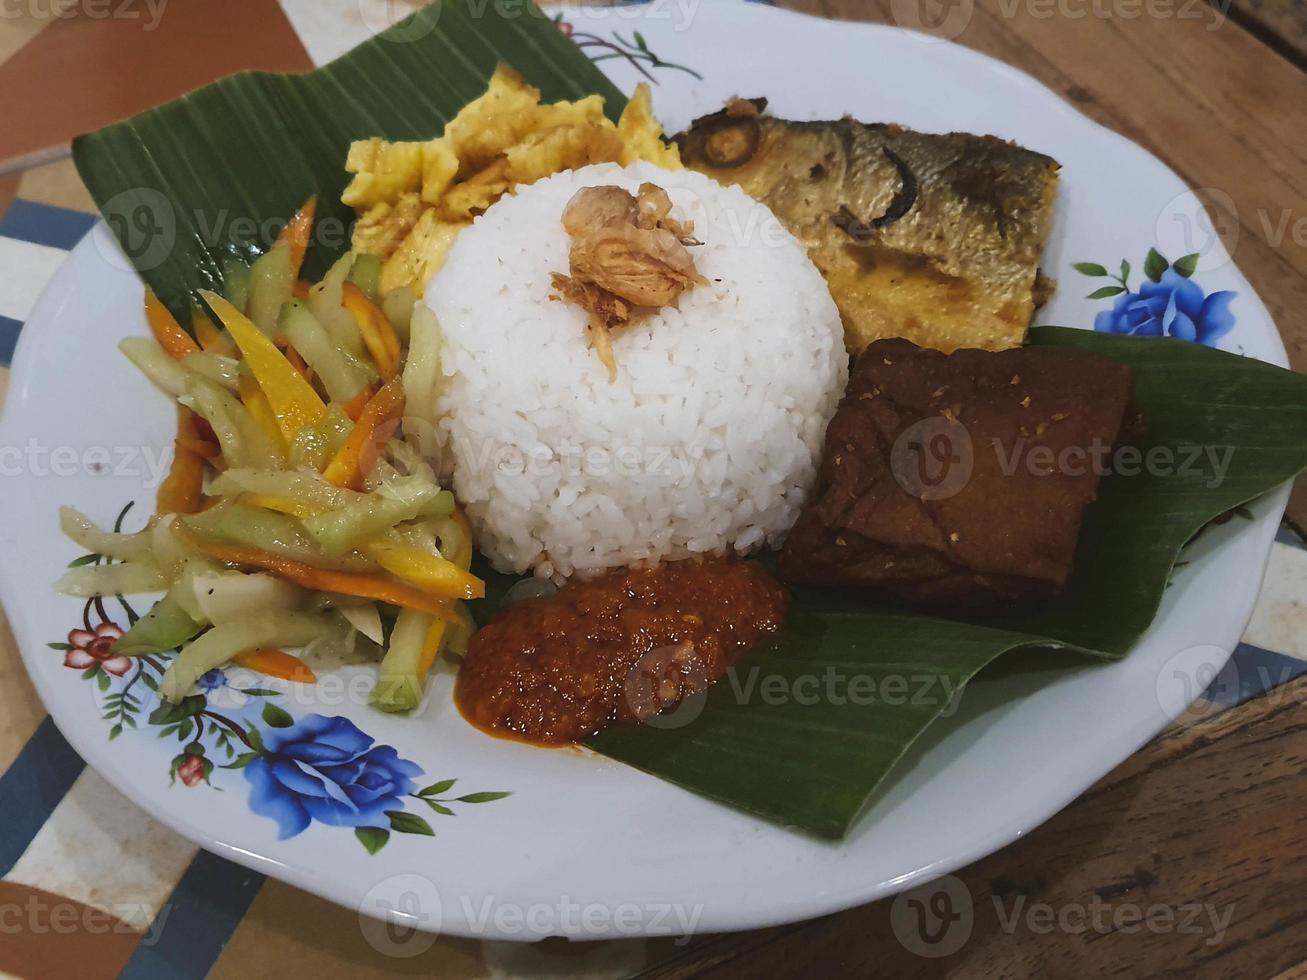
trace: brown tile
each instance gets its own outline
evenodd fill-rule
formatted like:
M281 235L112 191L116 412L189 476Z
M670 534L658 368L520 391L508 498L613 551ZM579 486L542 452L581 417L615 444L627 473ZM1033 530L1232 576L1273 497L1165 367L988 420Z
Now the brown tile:
M21 199L93 214L97 208L81 180L71 159L65 159L24 171L18 179L17 196Z
M110 980L118 975L140 943L142 934L105 912L72 900L24 885L0 881L0 906L6 910L4 937L0 945L0 973L24 978L77 977L83 980Z
M17 195L19 183L19 175L0 176L0 218L6 213L10 205Z
M91 17L86 11L48 24L0 67L0 161L67 142L71 137L168 100L223 75L246 68L299 71L311 68L311 62L276 0L128 0L112 6L137 17Z

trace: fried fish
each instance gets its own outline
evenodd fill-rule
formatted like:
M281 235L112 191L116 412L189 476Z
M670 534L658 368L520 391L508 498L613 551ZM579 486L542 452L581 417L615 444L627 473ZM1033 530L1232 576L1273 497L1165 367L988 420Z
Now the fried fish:
M1037 271L1051 221L1059 164L1049 157L991 136L922 134L893 124L866 124L847 118L834 121L796 122L765 116L765 99L734 99L722 111L700 118L676 138L684 164L727 184L736 184L769 207L806 248L827 281L844 321L846 345L855 354L877 339L897 337L946 352L959 348L1004 349L1020 345L1035 310L1051 291L1052 283Z

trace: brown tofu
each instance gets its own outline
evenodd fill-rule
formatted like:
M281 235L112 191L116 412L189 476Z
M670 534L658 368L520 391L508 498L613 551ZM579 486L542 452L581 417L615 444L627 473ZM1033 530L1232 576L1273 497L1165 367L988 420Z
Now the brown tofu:
M1127 426L1133 434L1141 420L1132 404L1132 372L1114 361L1081 351L1048 347L1020 348L998 352L967 349L945 354L896 339L874 342L856 360L845 396L828 428L817 488L788 537L779 565L782 578L795 583L855 587L884 598L940 608L974 609L1057 592L1070 576L1084 509L1095 498L1102 469Z

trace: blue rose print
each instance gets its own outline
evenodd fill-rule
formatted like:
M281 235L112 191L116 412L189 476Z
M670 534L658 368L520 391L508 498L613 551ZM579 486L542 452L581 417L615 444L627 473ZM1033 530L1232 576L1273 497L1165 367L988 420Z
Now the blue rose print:
M422 770L417 764L400 758L393 747L378 744L346 718L308 714L289 727L268 731L264 737L263 751L242 770L252 787L250 809L277 822L280 840L302 833L313 820L335 826L384 826L388 821L385 811L402 809L402 798L413 793Z
M1100 332L1141 336L1170 337L1212 346L1233 328L1236 320L1229 307L1237 294L1232 291L1220 291L1205 295L1203 290L1191 277L1196 267L1197 255L1187 255L1171 264L1155 250L1150 250L1144 266L1146 279L1137 290L1131 290L1128 283L1130 264L1122 261L1120 275L1114 275L1095 263L1077 263L1074 267L1085 275L1110 277L1120 285L1104 286L1089 295L1093 300L1115 296L1112 308L1096 314L1093 328Z

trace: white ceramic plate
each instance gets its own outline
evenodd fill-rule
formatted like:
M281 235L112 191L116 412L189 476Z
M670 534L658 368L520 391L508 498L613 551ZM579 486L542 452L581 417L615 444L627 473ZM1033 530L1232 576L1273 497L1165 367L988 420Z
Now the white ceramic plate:
M220 729L238 753L247 750L228 725L259 724L277 758L208 775L147 717L157 706L143 678L136 724L111 741L102 705L135 675L114 676L121 664L48 644L84 645L81 602L55 595L50 586L77 552L57 531L56 508L68 502L104 523L134 499L128 529L146 519L161 453L170 443L174 412L114 349L121 337L142 332L142 291L101 225L76 249L50 286L21 336L0 444L22 453L24 475L4 479L3 596L30 672L58 726L87 761L142 808L210 850L348 906L431 930L515 940L562 933L585 938L740 929L811 917L884 896L982 857L1038 825L1161 729L1223 664L1246 624L1286 494L1273 494L1255 507L1255 521L1235 521L1204 537L1168 594L1155 625L1126 660L1107 666L1072 665L976 683L954 718L928 733L845 843L820 843L733 812L621 765L579 750L545 751L485 737L465 724L451 706L451 675L441 673L417 718L390 718L366 707L372 670L345 667L310 690L259 680L274 696L241 696L256 680L235 670L204 696L205 757L223 763ZM1128 258L1133 289L1151 245L1172 257L1201 251L1196 281L1206 293L1233 289L1236 323L1219 345L1283 365L1284 351L1265 309L1213 238L1188 239L1203 227L1196 204L1176 175L1141 149L1090 121L1027 76L970 51L893 29L822 21L749 5L654 6L571 13L577 32L631 40L636 29L658 58L694 69L653 68L657 109L672 131L736 94L767 96L779 116L897 121L922 130L994 133L1052 155L1064 164L1054 233L1044 266L1061 284L1041 321L1087 327L1112 301L1084 298L1098 284L1070 267L1087 259L1114 270ZM333 804L278 797L274 806L258 804L261 765L303 763L313 714L328 718L336 782L360 799L428 818L437 836L395 833L379 853L368 854L349 827L328 825ZM490 802L450 802L451 817L395 792L457 777L444 800L476 791L512 791ZM602 65L628 92L640 77L635 64L615 57ZM265 702L289 712L296 726L280 730L261 718ZM122 624L123 612L109 602L105 618Z

